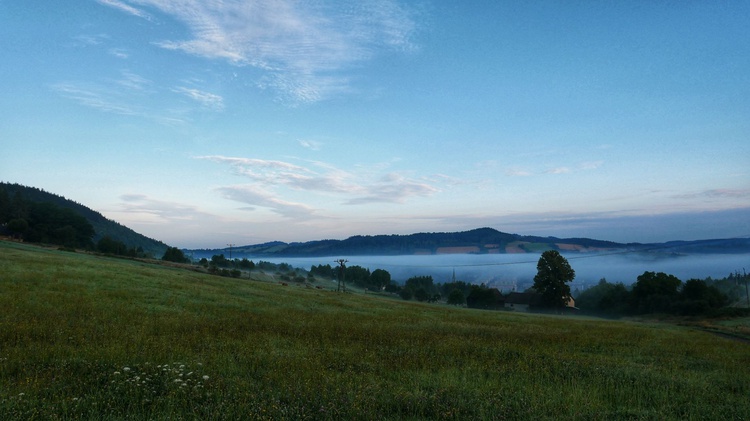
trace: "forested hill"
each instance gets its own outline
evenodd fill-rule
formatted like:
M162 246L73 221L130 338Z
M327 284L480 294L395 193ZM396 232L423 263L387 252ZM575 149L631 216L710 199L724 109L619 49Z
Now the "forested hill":
M419 233L404 235L353 236L344 240L325 240L296 243L275 242L238 247L233 247L233 252L255 256L332 256L339 255L408 255L431 254L477 254L538 252L551 249L574 251L600 251L627 248L625 244L589 239L561 239L549 237L526 236L501 232L491 228L481 228L463 232ZM195 250L200 253L223 252L223 250Z
M0 182L0 207L9 206L15 200L21 200L34 203L46 203L70 210L83 217L90 223L94 230L93 242L95 243L105 236L123 243L130 248L140 248L146 253L158 258L162 256L168 247L165 243L144 236L114 221L108 219L101 214L81 204L55 194L36 188L15 184Z
M421 233L402 235L355 236L342 240L324 240L294 243L272 242L254 245L232 247L233 254L255 257L308 257L331 256L381 255L490 254L515 253L538 253L548 250L558 250L562 252L602 252L635 251L669 253L750 253L750 239L743 238L690 241L676 241L664 243L621 243L585 238L565 238L530 236L506 233L490 228L481 228L463 232ZM196 255L208 256L229 253L229 248L193 250Z

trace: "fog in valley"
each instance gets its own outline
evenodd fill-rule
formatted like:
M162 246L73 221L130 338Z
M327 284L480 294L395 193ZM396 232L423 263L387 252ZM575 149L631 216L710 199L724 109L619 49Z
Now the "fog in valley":
M338 259L348 259L347 266L362 266L371 270L386 269L397 283L402 283L411 276L431 275L436 283L450 282L455 274L456 280L478 284L483 283L505 291L523 290L531 286L536 272L536 266L540 254L523 254L486 254L482 255L460 254L394 256L343 256L292 258L288 257L274 258L247 256L232 256L258 261L267 261L273 263L288 263L294 267L309 270L312 265L329 264L336 267ZM750 268L750 254L670 254L647 252L631 252L627 253L581 253L563 254L577 274L571 287L584 289L597 283L600 279L605 278L609 283L620 282L629 285L635 282L637 277L646 271L663 272L674 275L684 281L689 279L722 278L732 273Z

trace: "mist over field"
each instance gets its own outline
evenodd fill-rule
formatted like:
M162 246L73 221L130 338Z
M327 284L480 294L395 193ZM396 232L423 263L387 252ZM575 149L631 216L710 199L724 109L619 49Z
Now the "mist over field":
M260 260L276 263L287 263L296 268L310 269L311 265L328 264L335 267L337 259L348 259L347 266L358 265L372 270L379 269L387 270L396 282L402 283L411 276L431 275L436 283L451 282L455 270L456 280L474 283L486 283L506 291L516 288L522 290L531 286L536 272L536 264L540 255L530 253L526 254L486 254L482 255L460 254L393 256L351 256L294 258L290 257L272 258L234 255L233 257L246 257L256 262ZM644 271L663 272L674 275L683 281L693 278L703 279L707 277L721 278L737 271L750 268L750 254L679 254L647 253L625 253L617 254L576 253L563 255L577 273L572 286L585 288L605 278L610 282L621 282L627 285L633 284Z

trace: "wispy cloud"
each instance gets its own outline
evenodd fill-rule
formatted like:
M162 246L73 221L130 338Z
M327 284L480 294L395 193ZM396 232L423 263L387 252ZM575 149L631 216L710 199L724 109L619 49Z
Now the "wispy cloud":
M113 94L100 86L88 84L64 83L59 83L52 86L52 89L61 95L77 102L83 105L101 110L101 111L110 112L123 115L139 115L139 111L115 98Z
M142 95L147 81L136 77L130 77L126 76L121 79L104 84L77 82L65 82L52 85L51 89L58 94L85 106L104 112L147 119L166 125L179 125L185 123L184 117L177 115L171 115L160 110L147 108L134 99L134 95Z
M251 205L247 210L254 210L254 206L266 207L283 216L296 219L305 219L313 216L315 210L311 207L303 204L283 200L276 197L271 193L264 190L256 185L224 186L216 189L224 198Z
M511 167L511 168L506 169L505 173L507 176L514 177L526 177L531 176L534 174L530 171L522 168L515 167Z
M216 111L222 111L224 107L223 97L222 96L192 88L182 87L176 87L173 91L184 95L193 100L199 103L204 107Z
M750 189L711 189L707 190L673 196L676 198L685 199L705 198L716 199L739 199L750 198Z
M358 205L372 203L403 203L409 198L417 196L428 196L435 193L439 190L429 184L412 181L396 173L392 173L385 176L380 180L367 188L367 195L361 197L357 197L347 201L346 204L353 205Z
M512 177L527 177L541 174L558 175L569 174L582 171L590 171L595 170L604 165L604 161L586 161L573 166L565 166L551 167L544 170L538 169L534 171L520 167L510 167L505 170L505 175Z
M571 172L570 168L566 167L558 167L554 168L551 168L545 171L546 174L567 174Z
M77 102L82 105L96 109L104 112L139 117L169 125L182 124L189 120L189 114L199 107L169 107L153 105L151 100L157 96L162 100L169 97L162 94L171 92L164 88L159 87L152 81L128 70L122 70L118 78L101 78L96 81L85 82L77 81L61 82L51 86L52 90L62 96ZM171 88L172 92L188 98L200 105L200 109L208 109L221 112L224 108L224 97L198 89L182 86ZM175 95L172 99L175 106L179 103Z
M108 50L108 53L113 56L121 59L125 59L129 58L129 54L126 49L118 48L112 48Z
M316 151L320 150L321 146L322 146L320 142L310 140L306 140L302 139L297 142L303 147L311 150Z
M205 219L208 214L200 211L194 206L171 202L164 201L152 198L142 194L126 194L119 197L123 202L120 207L120 212L144 215L146 220L155 223L170 221L188 221L201 219Z
M416 180L395 172L380 172L375 178L368 168L356 172L341 170L329 164L317 161L307 162L305 166L282 161L220 156L203 156L198 158L231 166L237 174L249 179L253 184L236 187L223 187L219 189L225 197L252 205L269 207L286 216L297 215L303 210L309 212L313 207L280 198L284 195L282 189L290 189L295 191L341 197L341 203L349 205L359 205L373 203L403 203L412 198L432 195L440 190L425 180Z
M153 83L149 80L141 76L129 71L122 71L122 77L115 82L125 88L134 90L138 91L142 91L146 89L146 88Z
M155 43L161 47L211 59L225 60L240 66L252 66L263 70L265 75L258 82L258 87L275 89L283 97L295 103L315 102L350 89L350 78L345 71L383 52L414 50L413 36L418 27L413 12L394 0L373 0L348 3L343 8L340 3L331 1L301 2L290 0L235 1L227 2L193 0L98 0L103 4L136 16L147 17L143 9L132 6L152 7L185 24L191 32L191 38L183 40L160 40Z
M98 3L115 8L126 13L142 18L149 20L151 20L151 16L147 13L142 10L132 6L124 2L116 0L96 0Z
M83 34L74 37L75 40L84 45L89 46L95 46L102 45L105 41L109 39L109 36L105 34L98 34L94 35L88 34Z
M595 170L603 166L604 165L604 161L587 161L589 162L584 162L579 165L579 169L584 170Z
M198 158L231 165L237 173L263 185L270 186L285 186L297 190L304 190L337 193L354 193L362 191L361 187L347 181L354 177L347 172L333 169L321 167L317 170L282 161L218 156L206 156Z

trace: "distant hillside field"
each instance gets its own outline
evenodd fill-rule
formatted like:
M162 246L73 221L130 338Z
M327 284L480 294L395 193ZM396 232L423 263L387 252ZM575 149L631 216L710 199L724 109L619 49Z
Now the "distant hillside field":
M688 328L662 324L621 322L485 311L401 301L371 295L343 293L244 278L234 279L199 273L177 265L170 266L46 249L20 243L0 241L0 412L6 420L47 419L467 419L639 419L662 420L703 419L750 419L750 345Z

